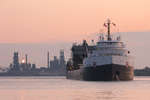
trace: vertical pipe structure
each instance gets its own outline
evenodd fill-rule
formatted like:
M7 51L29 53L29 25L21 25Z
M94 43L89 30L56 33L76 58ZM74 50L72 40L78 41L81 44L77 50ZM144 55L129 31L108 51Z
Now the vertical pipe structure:
M28 63L28 56L29 55L25 54L26 62L25 60L27 66Z
M47 65L48 69L50 69L49 62L49 50L47 53Z

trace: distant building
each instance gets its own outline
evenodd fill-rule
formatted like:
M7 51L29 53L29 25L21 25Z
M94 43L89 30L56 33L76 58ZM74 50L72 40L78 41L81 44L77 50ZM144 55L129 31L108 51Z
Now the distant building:
M50 63L50 70L53 71L57 71L57 70L59 67L59 61L56 56L54 56L54 60L51 60Z
M59 64L61 65L65 65L65 61L64 52L63 50L60 51Z
M60 69L65 72L66 72L66 63L65 59L64 52L62 49L60 52L59 63Z
M19 71L19 59L18 52L14 52L13 61L13 65L12 65L14 70L17 71Z
M134 71L134 75L137 76L150 76L150 67L146 66L145 68L141 69L135 69Z
M66 64L65 59L64 52L62 49L60 52L59 60L55 55L53 60L50 60L50 72L52 73L65 74L66 70Z

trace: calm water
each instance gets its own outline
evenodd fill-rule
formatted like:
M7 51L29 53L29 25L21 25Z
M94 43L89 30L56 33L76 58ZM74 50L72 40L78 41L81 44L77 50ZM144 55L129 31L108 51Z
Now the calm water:
M0 100L150 100L150 77L135 77L134 81L122 82L88 82L82 81L68 80L64 78L66 77L0 77Z

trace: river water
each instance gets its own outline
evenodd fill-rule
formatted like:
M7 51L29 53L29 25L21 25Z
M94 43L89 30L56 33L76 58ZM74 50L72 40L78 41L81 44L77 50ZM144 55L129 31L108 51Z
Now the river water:
M64 78L66 77L0 77L0 100L150 100L150 77L134 77L136 78L132 81L128 81L122 82L121 81L115 82L90 82L84 81L68 80Z

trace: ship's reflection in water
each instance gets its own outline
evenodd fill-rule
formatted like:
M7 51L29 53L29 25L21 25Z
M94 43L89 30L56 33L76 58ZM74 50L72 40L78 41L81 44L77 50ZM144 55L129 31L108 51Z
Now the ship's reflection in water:
M134 81L116 82L90 82L82 81L68 80L63 77L0 77L0 100L150 100L150 77L135 77Z

